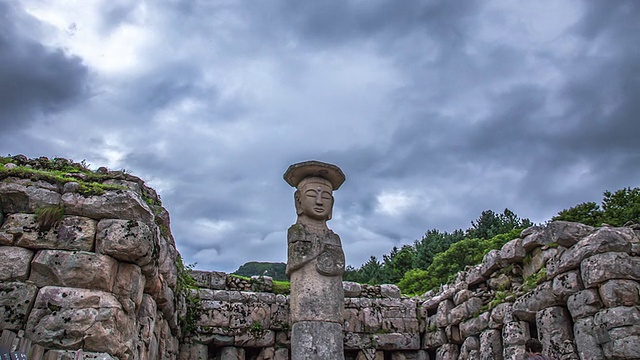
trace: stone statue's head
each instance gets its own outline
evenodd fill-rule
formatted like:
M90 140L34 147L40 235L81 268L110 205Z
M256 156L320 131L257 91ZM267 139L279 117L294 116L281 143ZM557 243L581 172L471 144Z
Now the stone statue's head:
M333 203L334 199L332 194L333 188L331 182L321 177L307 177L300 182L294 195L296 212L298 216L305 216L315 220L331 220Z

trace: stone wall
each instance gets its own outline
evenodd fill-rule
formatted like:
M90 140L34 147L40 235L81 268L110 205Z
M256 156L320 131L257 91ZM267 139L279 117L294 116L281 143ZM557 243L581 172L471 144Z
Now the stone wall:
M547 225L530 228L498 250L487 253L482 263L459 273L455 282L415 298L402 297L394 285L370 286L344 282L345 302L344 322L346 359L461 359L523 359L525 354L524 343L530 336L542 340L546 353L558 359L640 359L640 241L633 227L616 228L605 226L598 229L575 223L553 222ZM181 359L289 359L288 297L265 292L239 291L228 275L218 272L196 272L195 276L203 288L193 294L200 299L197 333L182 344ZM246 281L243 290L251 290L257 279Z
M55 359L81 350L84 359L177 359L180 331L174 297L177 276L175 244L169 230L169 215L159 204L158 196L138 178L123 173L104 171L105 183L119 190L108 190L101 195L87 196L79 194L80 184L70 181L63 184L33 178L5 177L0 180L0 330L6 343L17 349L28 343L30 359L44 358ZM51 224L43 224L43 216L35 214L44 209L64 210L64 216ZM68 176L83 176L75 173Z

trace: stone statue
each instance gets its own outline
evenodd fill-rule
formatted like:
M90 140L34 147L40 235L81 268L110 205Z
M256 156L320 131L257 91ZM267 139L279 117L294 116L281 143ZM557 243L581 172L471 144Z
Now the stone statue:
M286 272L291 281L290 310L292 329L291 347L293 360L312 359L344 359L343 350L343 321L344 293L342 285L342 275L344 271L345 260L339 236L327 227L326 222L331 219L333 203L333 191L338 189L345 180L345 176L337 166L317 161L307 161L290 166L284 177L288 184L297 188L294 196L296 212L298 216L296 223L288 229L288 258Z

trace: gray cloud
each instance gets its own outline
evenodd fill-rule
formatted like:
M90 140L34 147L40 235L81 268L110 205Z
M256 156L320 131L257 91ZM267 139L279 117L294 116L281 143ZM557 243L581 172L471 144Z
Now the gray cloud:
M50 114L59 112L76 102L88 97L88 70L78 57L66 55L62 49L46 47L26 34L28 26L33 26L35 21L7 2L0 2L0 11L3 15L3 19L0 23L0 79L0 124L7 129L15 128L30 122L40 114Z

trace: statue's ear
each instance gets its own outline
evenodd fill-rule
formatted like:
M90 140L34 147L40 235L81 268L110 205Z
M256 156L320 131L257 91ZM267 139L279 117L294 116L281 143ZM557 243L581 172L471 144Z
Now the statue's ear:
M300 191L298 190L296 190L294 194L294 202L297 216L302 214L302 212L300 200Z

